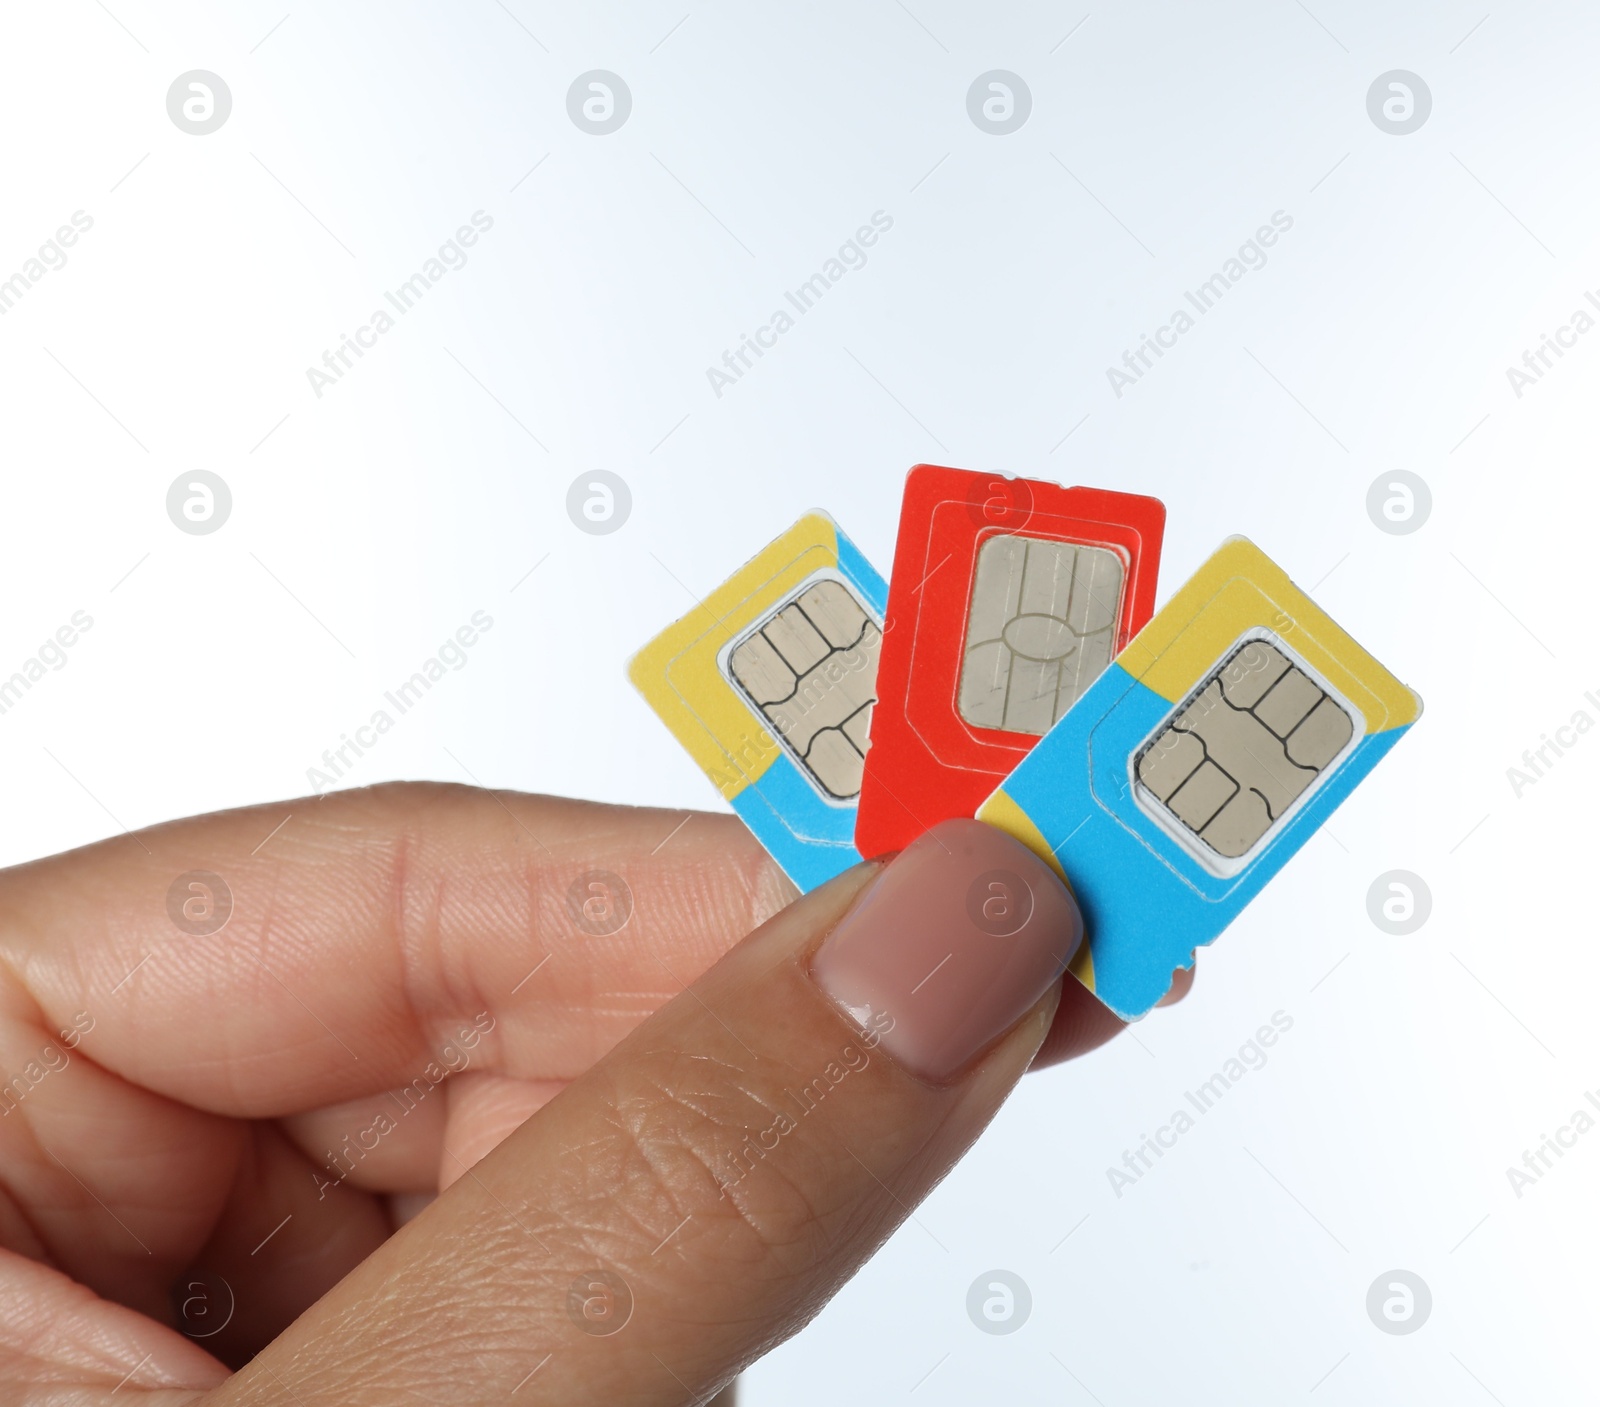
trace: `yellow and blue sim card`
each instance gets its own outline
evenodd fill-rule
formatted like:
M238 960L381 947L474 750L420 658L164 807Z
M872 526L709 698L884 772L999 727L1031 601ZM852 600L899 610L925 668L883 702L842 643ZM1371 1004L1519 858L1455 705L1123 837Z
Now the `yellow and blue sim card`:
M797 886L807 892L861 860L854 842L856 809L873 707L887 584L829 516L809 512L708 596L703 603L644 646L629 663L630 680Z
M1124 1021L1146 1014L1168 990L1175 968L1191 966L1195 948L1211 943L1364 778L1421 713L1421 700L1357 644L1251 542L1238 536L1227 540L1156 615L980 807L978 816L1029 845L1070 883L1084 915L1086 935L1071 970Z

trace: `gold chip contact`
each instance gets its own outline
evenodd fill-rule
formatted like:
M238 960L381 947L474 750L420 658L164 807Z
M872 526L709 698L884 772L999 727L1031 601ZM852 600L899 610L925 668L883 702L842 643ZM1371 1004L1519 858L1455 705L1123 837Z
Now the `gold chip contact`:
M772 731L826 796L844 802L860 793L882 633L853 592L836 578L822 578L768 616L729 652L727 670L736 686L771 726Z
M1116 652L1116 628L1121 609L1125 570L1120 556L1107 548L1001 534L987 539L977 553L957 701L961 717L973 725L1041 737L1104 671Z
M1354 733L1354 722L1345 707L1267 639L1251 639L1233 650L1136 756L1136 778L1185 831L1226 861L1247 856L1345 748Z

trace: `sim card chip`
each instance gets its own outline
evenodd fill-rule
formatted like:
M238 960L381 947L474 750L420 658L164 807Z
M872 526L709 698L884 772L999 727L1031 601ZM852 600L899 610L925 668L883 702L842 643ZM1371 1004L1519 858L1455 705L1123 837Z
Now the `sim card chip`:
M731 680L771 727L777 737L823 794L834 801L848 801L860 791L871 711L874 703L881 630L846 584L825 576L773 611L731 649L726 667Z
M1121 612L1124 572L1122 559L1109 548L1003 534L990 537L978 551L972 586L958 702L961 715L971 725L1041 737L1102 673L1115 654L1117 625Z
M1213 855L1231 863L1248 856L1346 748L1357 730L1348 709L1289 658L1278 642L1258 638L1246 641L1231 652L1138 753L1134 766L1139 783L1179 825L1178 834L1195 839Z

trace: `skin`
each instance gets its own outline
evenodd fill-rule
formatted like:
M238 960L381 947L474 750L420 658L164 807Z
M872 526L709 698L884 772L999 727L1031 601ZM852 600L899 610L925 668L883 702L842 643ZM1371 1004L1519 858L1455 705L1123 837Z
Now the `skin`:
M424 1401L669 1403L705 1400L748 1362L804 1325L968 1147L1027 1066L1067 1060L1109 1040L1123 1026L1072 980L1058 986L949 1088L921 1085L880 1053L734 1188L719 1174L772 1118L782 1090L810 1078L853 1034L805 973L806 959L876 870L866 864L801 900L735 817L606 806L448 786L402 784L174 822L0 873L0 1162L0 1401L36 1404L368 1404ZM187 935L168 918L168 888L191 870L222 875L234 906L221 932ZM621 932L582 933L569 917L567 890L593 869L623 877L633 910ZM623 1333L583 1331L595 1294L595 1272L618 1277L633 1305Z

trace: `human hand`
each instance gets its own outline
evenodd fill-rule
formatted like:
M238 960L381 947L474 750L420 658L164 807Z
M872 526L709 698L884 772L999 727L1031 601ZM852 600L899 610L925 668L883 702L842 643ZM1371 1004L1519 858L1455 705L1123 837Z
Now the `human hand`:
M1067 890L1029 851L979 822L949 822L889 864L861 866L801 900L737 820L436 786L397 785L180 821L0 873L0 1390L8 1401L67 1402L386 1404L402 1401L675 1403L699 1401L813 1316L959 1158L1028 1066L1081 1054L1122 1026L1061 970L1080 933ZM981 904L998 870L1030 891L1029 915Z

